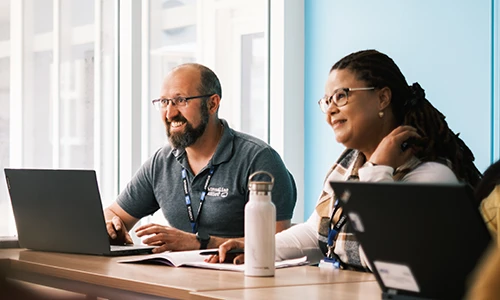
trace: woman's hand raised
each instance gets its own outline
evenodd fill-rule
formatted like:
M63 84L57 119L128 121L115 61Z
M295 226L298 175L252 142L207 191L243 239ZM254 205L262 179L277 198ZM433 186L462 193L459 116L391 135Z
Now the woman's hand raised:
M406 141L411 138L417 139L421 138L415 127L403 125L396 128L393 131L383 138L369 159L373 163L379 165L385 165L393 167L395 169L405 163L414 154L414 150L411 146L404 149L402 148L402 144Z

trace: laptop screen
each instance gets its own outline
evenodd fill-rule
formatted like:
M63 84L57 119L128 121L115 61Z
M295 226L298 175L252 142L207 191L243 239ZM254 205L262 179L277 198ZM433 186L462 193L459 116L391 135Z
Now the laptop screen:
M350 221L349 225L361 245L383 291L393 295L407 295L428 298L461 298L466 288L466 280L492 239L481 217L469 187L462 184L447 185L403 183L331 182L331 186L340 199L343 207Z
M76 253L110 255L110 246L95 171L91 170L57 170L35 169L5 169L5 173L18 233L19 242L21 247L36 250Z

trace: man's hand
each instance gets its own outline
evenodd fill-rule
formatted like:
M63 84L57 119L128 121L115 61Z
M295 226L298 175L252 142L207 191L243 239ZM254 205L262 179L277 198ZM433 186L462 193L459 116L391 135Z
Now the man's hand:
M110 242L112 245L116 245L133 244L133 242L127 230L125 225L121 219L117 216L115 216L110 220L106 220L106 226L108 234L110 238Z
M218 249L219 255L213 255L204 260L205 262L214 263L221 263L231 261L235 264L244 264L244 254L241 254L230 257L226 254L229 250L238 248L240 249L244 249L244 239L242 238L240 239L232 239L225 242L220 245Z
M138 227L135 231L138 237L150 236L141 241L145 244L158 247L152 250L154 254L170 250L172 251L189 250L197 250L200 246L195 234L189 233L172 227L155 224L152 223Z

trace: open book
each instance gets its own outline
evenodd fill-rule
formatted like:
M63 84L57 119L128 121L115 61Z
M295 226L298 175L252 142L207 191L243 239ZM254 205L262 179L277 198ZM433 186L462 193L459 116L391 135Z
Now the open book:
M159 264L163 264L169 266L178 267L185 266L212 269L244 272L244 264L238 265L230 263L208 263L204 261L207 257L199 254L199 253L207 250L195 250L193 251L166 252L142 256L136 256L117 261L124 263L138 263ZM281 261L277 261L275 264L275 268L280 268L304 265L309 264L305 256L300 258Z

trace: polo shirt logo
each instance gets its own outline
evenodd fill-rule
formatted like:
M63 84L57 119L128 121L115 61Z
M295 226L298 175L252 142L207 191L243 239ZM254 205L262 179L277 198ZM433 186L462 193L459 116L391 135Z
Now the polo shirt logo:
M224 198L228 196L228 192L229 190L228 188L220 187L209 187L208 190L207 196L216 197L220 197Z

